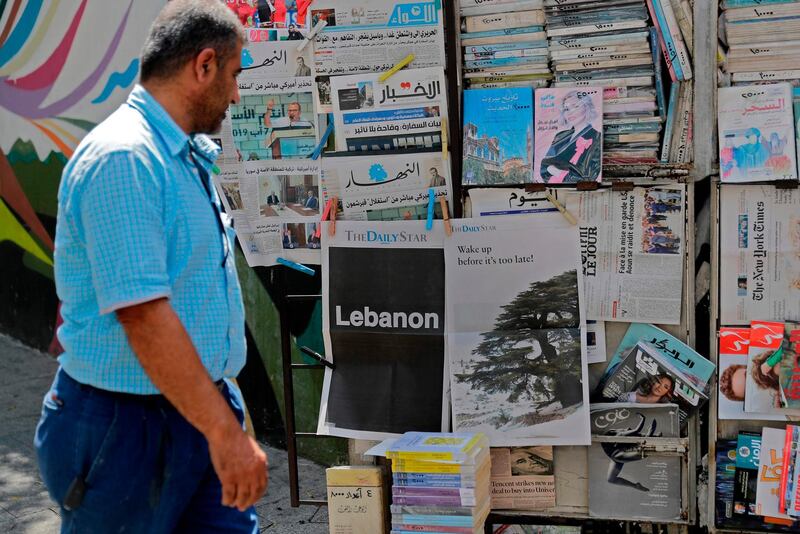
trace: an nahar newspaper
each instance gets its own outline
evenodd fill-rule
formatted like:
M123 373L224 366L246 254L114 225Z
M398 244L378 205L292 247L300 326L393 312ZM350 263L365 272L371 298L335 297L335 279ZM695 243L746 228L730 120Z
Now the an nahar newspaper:
M720 323L726 325L749 325L751 320L800 321L800 190L778 189L771 185L725 185L721 186L720 197Z
M587 367L585 345L585 321L581 304L578 239L576 227L548 226L534 216L463 218L454 222L452 235L446 239L448 350L454 431L484 431L493 446L546 445L586 445L590 442Z
M326 354L336 366L334 370L326 368L317 433L360 439L384 439L407 431L438 432L447 430L445 340L444 229L441 221L436 221L431 231L426 231L425 221L398 221L386 222L342 221L336 223L334 236L327 235L329 222L323 223L323 331Z
M370 158L361 156L323 158L321 184L323 204L333 197L337 197L342 207L342 218L348 220L411 220L426 219L429 194L429 188L433 188L435 199L435 218L443 218L438 198L443 197L452 205L450 167L447 161L442 159L440 152L407 152L402 154Z

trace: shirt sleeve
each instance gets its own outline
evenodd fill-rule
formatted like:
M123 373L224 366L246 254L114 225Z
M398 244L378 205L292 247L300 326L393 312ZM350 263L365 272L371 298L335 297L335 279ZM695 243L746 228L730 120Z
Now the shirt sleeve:
M118 151L102 157L90 174L86 176L76 209L89 260L92 280L101 314L171 295L166 259L167 253L163 190L164 184L140 156L130 151Z

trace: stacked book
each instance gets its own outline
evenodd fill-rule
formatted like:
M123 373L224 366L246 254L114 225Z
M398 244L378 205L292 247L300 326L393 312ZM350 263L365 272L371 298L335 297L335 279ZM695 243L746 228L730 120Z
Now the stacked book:
M465 86L469 88L535 87L546 86L552 77L549 67L547 40L544 30L545 19L541 0L465 0L460 3L460 14L462 18L461 41L463 52L464 69L463 73Z
M392 462L393 479L391 512L392 516L392 534L403 534L421 531L443 531L462 534L481 534L490 509L490 477L491 465L488 439L482 433L431 433L407 432L387 448L386 455Z
M644 0L545 0L546 32L549 39L549 47L555 87L604 87L603 115L604 119L604 163L658 163L662 121L666 115L664 94L661 79L659 43L648 27L648 11Z
M722 18L724 32L723 37L728 46L724 68L732 83L747 83L767 81L794 80L800 79L800 62L797 51L800 46L800 0L724 0L721 5L724 10Z

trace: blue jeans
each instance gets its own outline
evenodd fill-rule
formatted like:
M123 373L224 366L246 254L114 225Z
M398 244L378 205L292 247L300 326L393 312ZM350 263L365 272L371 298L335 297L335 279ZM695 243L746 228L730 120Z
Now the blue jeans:
M210 461L207 440L162 397L116 394L80 384L59 368L50 391L46 394L34 441L42 476L51 496L61 507L62 533L161 533L178 532L197 533L218 532L257 533L258 525L254 506L243 512L221 505L221 485ZM236 390L227 384L220 387L222 393L241 422L244 417L243 403Z

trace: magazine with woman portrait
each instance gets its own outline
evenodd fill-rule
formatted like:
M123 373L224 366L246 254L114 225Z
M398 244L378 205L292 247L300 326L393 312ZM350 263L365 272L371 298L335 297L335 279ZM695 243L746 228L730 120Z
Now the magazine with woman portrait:
M555 183L571 183L602 180L603 108L603 88L545 88L536 90L534 96L534 152L533 175L534 182Z

